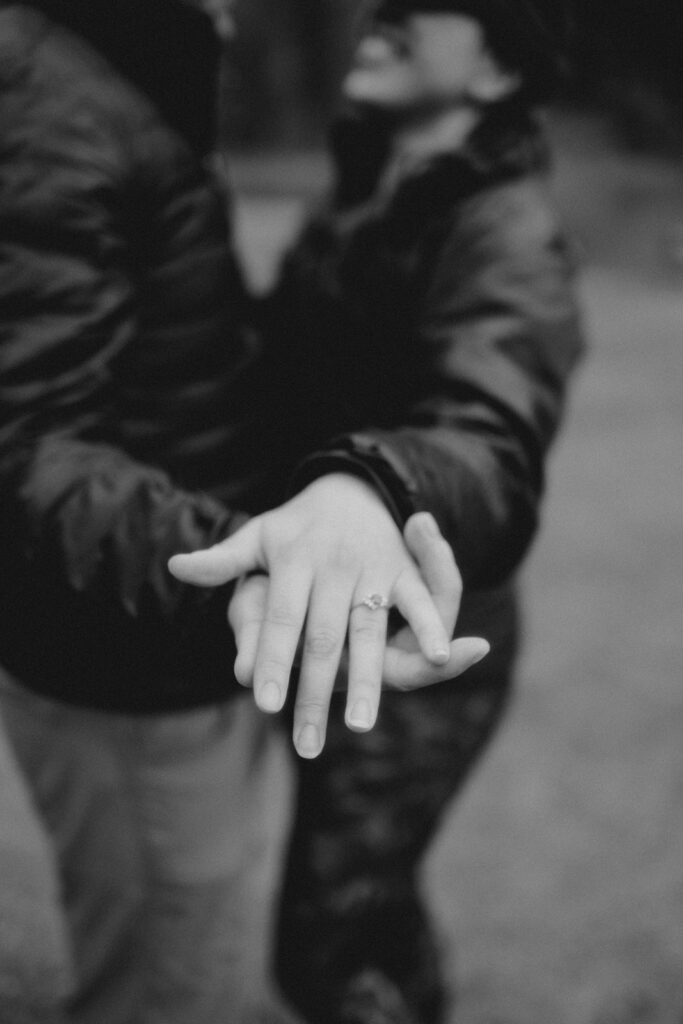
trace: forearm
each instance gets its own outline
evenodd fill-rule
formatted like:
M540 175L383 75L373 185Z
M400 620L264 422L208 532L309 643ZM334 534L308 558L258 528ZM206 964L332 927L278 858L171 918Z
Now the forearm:
M182 491L160 470L135 462L118 449L61 435L49 435L5 448L0 463L0 545L3 567L0 591L4 614L2 662L19 674L49 674L57 659L60 673L69 662L75 678L90 673L96 686L112 671L121 671L125 687L126 674L143 679L168 661L169 674L179 672L181 663L200 680L204 662L220 662L222 674L228 684L231 640L224 615L229 591L205 591L183 586L169 575L165 564L172 553L203 547L230 534L245 518L206 496ZM200 648L205 652L193 668L194 655Z

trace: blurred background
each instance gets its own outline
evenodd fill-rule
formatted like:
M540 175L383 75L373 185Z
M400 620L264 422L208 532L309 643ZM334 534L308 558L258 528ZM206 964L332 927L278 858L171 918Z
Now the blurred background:
M233 50L225 81L229 98L222 121L231 140L258 146L309 144L319 139L333 109L339 80L348 61L356 23L367 0L250 0L238 9L239 39ZM683 134L683 60L683 14L678 0L622 0L618 4L605 0L575 0L573 8L572 72L564 98L577 105L597 106L609 112L628 146L680 151Z
M524 576L527 628L517 696L501 734L445 824L423 879L440 919L445 960L457 981L457 1024L683 1024L683 416L683 15L679 0L581 0L577 9L573 72L560 103L545 115L555 150L554 193L582 257L581 288L590 352L577 378L566 426L552 458L544 524ZM266 288L276 271L278 256L307 207L329 182L322 140L347 59L360 0L243 0L239 14L241 36L225 67L220 136L233 157L236 227L247 273L255 289ZM55 994L67 981L48 855L6 751L0 744L0 939L4 976L0 978L0 1023L51 1021Z

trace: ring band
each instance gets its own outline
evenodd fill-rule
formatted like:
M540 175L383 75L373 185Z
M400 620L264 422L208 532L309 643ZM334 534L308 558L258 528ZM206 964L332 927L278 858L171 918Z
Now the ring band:
M384 596L378 593L374 593L367 596L361 601L351 607L351 611L361 607L366 607L371 610L374 611L382 609L387 609L391 606L389 600Z

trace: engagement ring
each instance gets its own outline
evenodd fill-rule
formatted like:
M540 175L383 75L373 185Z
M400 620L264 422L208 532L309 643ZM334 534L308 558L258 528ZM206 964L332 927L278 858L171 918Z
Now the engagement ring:
M386 609L390 607L390 601L384 596L378 593L374 593L367 596L359 603L351 607L351 611L363 606L368 608L373 611L381 609Z

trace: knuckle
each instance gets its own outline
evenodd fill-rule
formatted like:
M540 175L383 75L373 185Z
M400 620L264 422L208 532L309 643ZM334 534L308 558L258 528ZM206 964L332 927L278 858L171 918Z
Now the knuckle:
M263 614L257 615L245 616L241 623L241 631L249 635L254 634L258 635L263 623Z
M272 510L259 517L264 538L267 544L282 551L292 543L296 530L294 519L281 508L277 510Z
M275 679L280 679L284 676L288 676L291 669L291 664L285 657L273 652L267 652L263 658L259 665L260 675L266 678L271 677Z
M337 653L341 646L341 640L337 633L331 630L320 628L306 635L304 646L305 653L311 657L318 659L330 659Z
M331 569L339 572L348 573L354 561L355 552L352 544L343 541L339 541L330 552L328 559L328 564Z
M421 589L424 585L419 570L413 563L402 566L396 578L394 585L394 590L402 591L407 589L412 591L416 586Z
M296 714L309 721L317 721L325 715L327 710L327 701L321 697L317 697L313 695L302 696L298 697L296 703Z
M298 624L290 603L285 600L277 600L269 604L265 612L264 618L266 622L272 625L295 628Z

